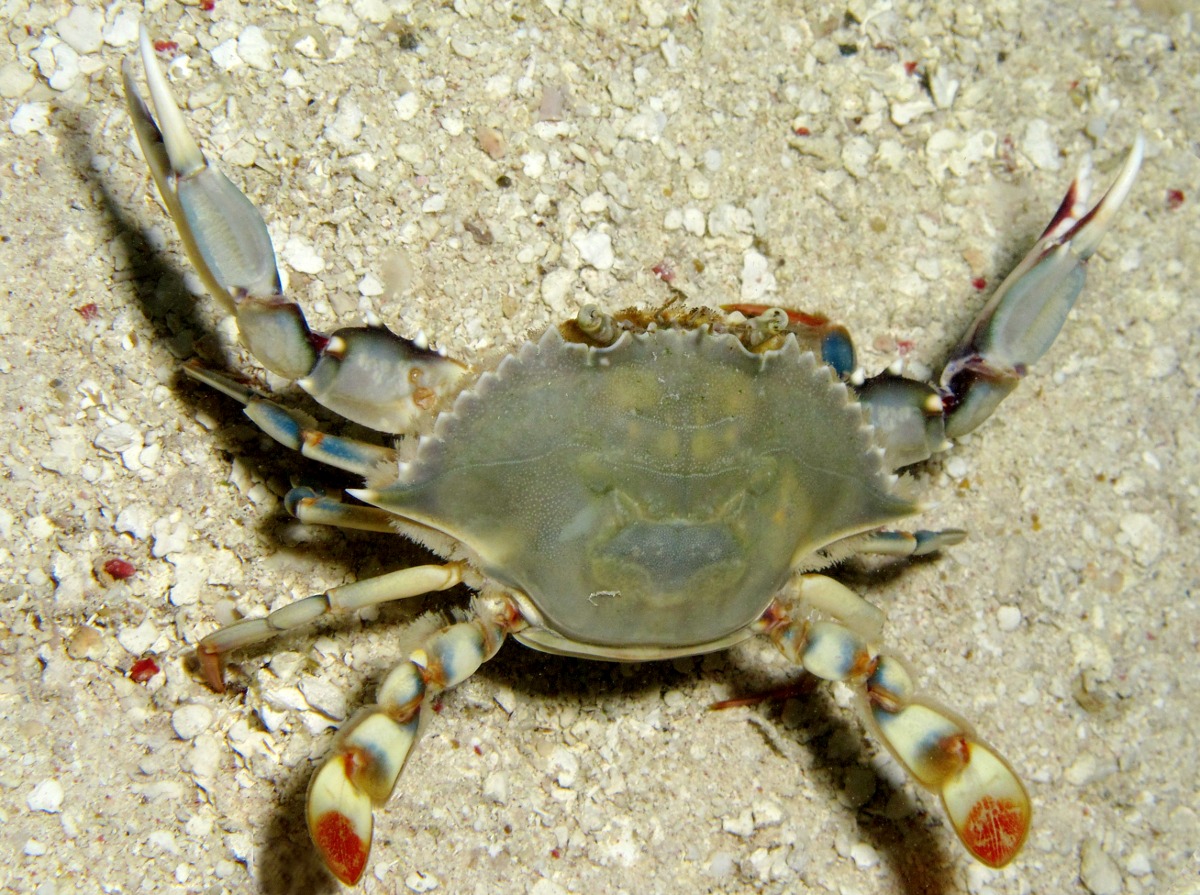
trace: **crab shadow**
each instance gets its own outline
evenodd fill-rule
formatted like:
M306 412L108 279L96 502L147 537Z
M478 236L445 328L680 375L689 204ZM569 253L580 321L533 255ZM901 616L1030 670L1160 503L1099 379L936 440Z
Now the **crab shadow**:
M142 315L158 343L165 344L180 361L195 353L222 366L212 327L185 286L182 270L155 249L127 208L128 199L118 197L90 168L90 134L95 126L87 112L67 113L62 129L79 175L99 192L98 205L111 235L129 260L127 276ZM686 684L692 676L668 662L647 663L617 672L614 665L542 654L511 645L479 672L479 676L534 698L587 702L628 699ZM922 806L906 792L879 778L875 796L855 814L860 835L886 860L905 895L941 895L950 889L951 865ZM338 892L342 889L328 874L310 843L304 819L310 766L304 765L283 775L283 796L267 822L256 868L257 890L265 895ZM176 396L194 412L203 410L232 425L219 425L211 434L215 449L228 457L242 456L265 473L296 478L311 475L316 464L277 446L240 415L238 406L180 374L175 383ZM842 788L848 767L871 769L870 754L858 726L836 707L823 687L806 696L802 720L814 784L835 794ZM386 553L394 567L430 560L420 547L400 548L394 536L344 531L342 539L304 545L305 552L350 573L359 571L346 557ZM426 604L385 609L382 624L401 626L431 606ZM851 569L848 578L874 581L903 575L903 564L873 570ZM735 650L726 664L734 683L755 680L755 669L740 665ZM264 513L259 524L268 538L279 541L279 517ZM366 704L378 681L365 682L350 704ZM789 735L778 708L763 708L785 738ZM344 619L325 627L334 631L359 626L357 619ZM891 820L879 807L884 804L904 821ZM336 471L318 473L326 482L339 476ZM830 811L840 810L832 798Z
M898 788L875 772L872 762L873 751L864 731L853 715L835 704L827 686L808 678L793 706L770 697L751 710L783 740L810 754L811 765L794 773L805 775L814 790L829 795L829 812L846 811L835 796L845 789L847 773L856 768L875 776L876 789L869 801L854 813L859 836L879 854L898 882L898 892L908 895L942 895L952 889L953 865L942 845L944 825L906 789ZM551 656L526 649L506 649L478 673L529 697L558 703L578 701L581 706L600 700L621 706L677 688L684 689L699 676L732 686L735 692L755 694L764 690L764 670L736 648L725 653L721 668L712 672L681 670L672 662L653 662L630 666ZM693 708L698 723L704 723L709 707L699 703ZM663 761L688 762L690 758L664 751ZM729 812L738 813L745 805L732 804ZM798 668L797 678L808 677Z
M697 675L666 661L627 666L554 656L509 644L476 674L489 685L506 685L526 699L564 704L625 706L674 688L685 688ZM942 845L944 825L907 791L876 775L876 792L854 815L859 837L876 851L889 868L901 895L945 895L953 889L953 865ZM813 789L829 795L829 812L846 811L835 796L845 788L847 773L856 768L874 774L871 751L860 725L846 712L835 705L826 687L815 686L785 715L784 704L767 701L754 710L785 739L790 739L812 757L804 771ZM285 775L285 794L269 817L257 870L262 895L292 895L308 891L320 895L342 891L323 867L310 843L304 821L306 792L312 768L304 765ZM383 823L376 845L379 854L400 858L396 871L404 867L403 851L407 828ZM736 650L730 653L718 679L751 682L761 680L760 669L740 659ZM351 704L368 704L379 680L364 681ZM448 725L464 721L452 690L446 695ZM705 707L697 704L694 712L702 723ZM666 753L665 761L689 761ZM422 749L419 743L413 759L419 763ZM744 806L730 805L735 813Z

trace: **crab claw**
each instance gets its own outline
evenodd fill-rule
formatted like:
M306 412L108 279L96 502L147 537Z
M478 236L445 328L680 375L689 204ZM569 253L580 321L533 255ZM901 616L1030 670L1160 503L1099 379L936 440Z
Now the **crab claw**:
M271 372L296 381L320 403L344 417L383 432L409 432L442 398L452 393L465 370L464 365L379 327L346 328L327 336L311 331L299 306L283 295L270 233L257 209L233 183L209 163L190 133L159 65L147 30L140 30L140 52L154 112L142 98L135 83L129 60L121 67L130 118L153 179L193 265L208 291L237 322L241 343Z
M1135 180L1144 155L1144 140L1139 134L1112 186L1095 206L1087 210L1088 172L1086 164L1072 183L1054 218L1032 250L1002 283L952 353L941 375L941 390L948 400L946 435L953 439L978 427L988 417L1003 398L1014 389L1028 367L1041 358L1054 341L1085 282L1085 264L1112 225Z
M127 108L147 164L163 201L178 229L189 259L211 294L230 313L236 313L237 295L264 298L280 297L281 289L273 248L267 228L254 206L231 181L210 165L189 132L157 60L148 32L142 27L138 38L148 89L162 130L135 85L131 61L125 60L122 69Z

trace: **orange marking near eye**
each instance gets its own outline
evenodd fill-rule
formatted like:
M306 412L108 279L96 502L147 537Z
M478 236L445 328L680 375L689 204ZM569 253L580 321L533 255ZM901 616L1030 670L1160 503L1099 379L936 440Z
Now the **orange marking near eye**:
M971 809L961 831L964 844L980 861L993 867L1001 867L1010 862L1022 846L1029 828L1029 818L1027 812L1013 800L999 799L992 796L983 796Z
M355 885L365 869L369 853L369 845L358 836L351 821L339 812L327 812L315 822L312 832L312 837L330 871L341 881L348 885Z

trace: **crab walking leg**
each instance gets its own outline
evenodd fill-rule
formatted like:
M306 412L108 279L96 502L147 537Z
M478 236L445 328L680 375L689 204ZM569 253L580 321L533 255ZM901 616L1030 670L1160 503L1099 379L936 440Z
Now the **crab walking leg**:
M865 721L916 781L940 795L949 819L962 843L976 859L994 868L1006 865L1018 854L1031 824L1031 805L1024 787L1005 760L977 736L968 723L931 700L914 695L913 677L901 660L874 649L857 620L866 614L866 600L834 581L818 574L801 577L799 592L801 600L836 618L847 620L855 630L839 621L810 621L792 618L778 602L765 613L758 626L790 660L802 665L809 673L824 679L845 681L855 688Z
M340 730L333 751L311 780L307 798L307 815L310 834L324 862L338 879L353 886L366 868L373 831L372 809L389 799L399 775L419 735L422 710L429 704L428 697L461 683L497 652L507 635L526 625L515 602L505 596L477 599L474 608L476 618L439 629L388 675L379 689L376 704L362 709Z
M971 431L987 419L1005 396L1014 389L1029 366L1041 358L1058 335L1086 280L1085 265L1113 224L1136 179L1144 154L1144 140L1139 134L1112 186L1095 206L1087 210L1089 172L1085 166L1071 184L1054 218L1032 250L1002 283L952 353L941 375L941 391L953 399L946 418L946 435L952 439Z
M855 552L875 555L897 557L925 556L960 543L967 537L967 531L960 529L944 529L942 530L920 530L913 532L889 530L881 530L871 533L855 544Z
M417 421L454 388L465 371L464 365L378 327L345 328L327 336L310 330L299 306L283 295L272 242L261 215L245 195L208 161L189 132L158 63L147 30L140 31L140 53L154 110L153 114L136 87L128 59L122 69L128 111L150 172L190 259L209 292L237 322L241 342L269 371L299 382L317 401L346 418L378 430L393 433L411 431Z
M455 586L462 581L462 563L454 562L441 565L425 565L412 567L330 589L325 593L303 598L278 609L261 618L242 619L203 638L197 646L197 655L207 683L215 691L224 692L223 656L231 651L267 641L284 633L311 623L328 614L353 611L377 604L414 597Z
M289 513L305 524L324 525L350 529L394 534L397 517L391 513L377 508L360 505L347 504L316 489L308 486L296 486L285 495L284 502Z
M397 461L396 452L390 448L331 435L314 428L315 422L304 414L284 408L244 384L195 362L183 364L183 370L189 377L201 382L245 405L245 413L262 431L281 444L309 458L367 478L382 466L394 467Z

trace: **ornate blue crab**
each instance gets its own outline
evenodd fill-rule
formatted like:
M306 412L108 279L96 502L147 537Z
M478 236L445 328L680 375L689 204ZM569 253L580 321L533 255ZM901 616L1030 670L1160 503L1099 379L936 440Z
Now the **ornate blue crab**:
M349 720L308 790L308 825L322 860L340 880L353 885L365 870L372 836L372 807L387 800L417 738L430 695L458 684L496 653L507 635L542 651L616 661L640 661L706 653L762 633L812 675L852 685L865 723L916 781L938 794L964 847L986 865L1003 866L1019 852L1032 820L1029 797L1010 765L961 718L918 693L904 661L879 648L883 613L818 570L854 552L917 556L960 541L960 530L900 532L886 528L922 508L900 488L894 470L926 459L981 424L1053 342L1084 283L1086 265L1132 187L1143 156L1139 137L1108 193L1088 209L1085 176L1077 177L1041 239L996 292L951 354L936 385L885 374L863 381L846 331L820 318L778 308L629 310L612 316L592 306L484 367L458 363L379 328L345 328L327 337L310 330L298 305L282 295L271 241L259 213L233 184L209 164L189 134L143 31L140 53L158 122L137 91L129 63L123 69L129 112L151 172L191 260L210 292L236 320L242 342L268 370L297 381L315 400L342 416L386 433L420 433L392 448L336 437L234 380L193 365L186 372L240 401L251 419L280 443L366 480L350 505L298 488L287 497L289 510L303 522L394 532L422 543L445 560L346 585L218 630L201 640L197 653L210 686L223 690L222 657L324 617L465 584L476 592L470 618L434 632L385 678L376 701Z

